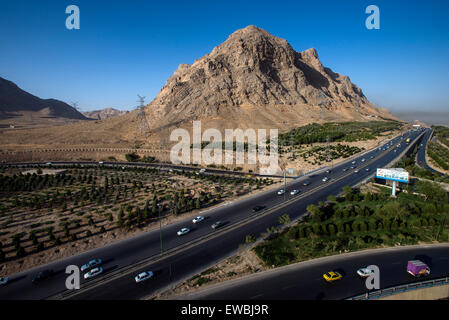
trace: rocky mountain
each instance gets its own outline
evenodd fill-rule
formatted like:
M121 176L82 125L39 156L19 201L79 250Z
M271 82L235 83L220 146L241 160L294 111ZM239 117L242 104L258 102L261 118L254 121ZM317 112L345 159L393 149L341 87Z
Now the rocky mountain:
M87 120L87 118L75 109L66 103L55 99L42 99L31 94L19 88L15 83L0 77L0 119L15 118L20 117L24 114L28 115L33 114L35 118L62 118L78 120Z
M114 108L105 108L103 109L91 111L83 112L81 113L88 118L98 120L102 120L111 118L123 115L129 112L130 111L118 110Z
M322 65L314 48L299 52L295 51L287 41L277 37L255 26L249 26L235 32L223 43L213 49L211 53L195 61L192 65L181 64L155 98L145 109L147 119L152 132L160 132L175 126L183 126L195 119L203 120L204 127L227 128L274 128L287 129L315 121L343 121L354 120L359 121L386 118L394 118L388 111L377 108L368 101L361 89L351 82L349 77L341 75Z

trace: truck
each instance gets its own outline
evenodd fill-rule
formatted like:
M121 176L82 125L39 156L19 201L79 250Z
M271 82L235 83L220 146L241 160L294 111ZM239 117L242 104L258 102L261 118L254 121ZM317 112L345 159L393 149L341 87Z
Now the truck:
M412 261L408 261L407 268L407 272L413 276L415 277L426 276L430 274L430 268L423 262L419 260L410 260Z

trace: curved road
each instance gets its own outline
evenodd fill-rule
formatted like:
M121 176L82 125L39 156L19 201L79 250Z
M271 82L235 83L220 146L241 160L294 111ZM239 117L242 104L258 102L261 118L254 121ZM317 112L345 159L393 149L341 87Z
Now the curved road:
M201 291L176 297L176 299L195 300L247 300L252 299L289 300L293 299L306 300L321 300L325 299L334 300L345 299L368 292L365 285L365 280L359 277L356 272L359 268L377 264L380 270L380 289L411 283L418 281L436 279L449 276L449 244L438 245L399 247L383 249L375 249L358 252L327 257L299 263L234 280L205 289ZM428 264L432 272L429 276L422 279L417 279L406 273L407 261L418 259ZM329 284L324 281L322 274L331 270L338 270L344 277L337 282Z

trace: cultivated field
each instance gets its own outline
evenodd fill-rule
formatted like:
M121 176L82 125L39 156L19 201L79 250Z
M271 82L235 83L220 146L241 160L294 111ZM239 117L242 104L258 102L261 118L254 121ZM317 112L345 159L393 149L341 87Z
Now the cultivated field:
M215 206L223 202L256 192L278 182L272 179L263 179L225 175L196 174L192 172L167 172L156 169L134 168L108 168L100 166L86 168L76 166L59 170L36 169L23 173L16 168L2 168L0 174L0 274L9 274L27 269L40 264L76 254L156 227L160 215L164 224L189 216L197 215L202 209Z

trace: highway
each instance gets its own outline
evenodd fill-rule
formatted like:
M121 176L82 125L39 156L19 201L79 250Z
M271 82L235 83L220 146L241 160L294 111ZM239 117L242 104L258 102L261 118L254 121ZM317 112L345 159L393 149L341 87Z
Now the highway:
M397 137L390 143L366 153L356 159L334 166L328 174L323 170L290 182L287 186L287 202L283 206L284 196L278 196L276 191L268 191L253 197L225 205L204 213L207 219L196 226L188 219L166 226L162 229L163 247L164 252L172 252L159 258L160 251L159 230L153 230L125 240L14 275L10 275L10 284L0 288L0 299L34 299L57 298L94 299L137 299L145 297L172 284L185 279L199 272L236 252L239 246L244 243L246 235L251 234L258 236L268 228L279 224L279 217L283 214L288 214L292 220L304 215L308 204L326 200L327 196L338 194L344 185L354 185L373 175L377 167L383 167L397 157L407 146L404 140L399 148L395 146L401 141L401 137ZM104 274L95 279L81 282L81 290L72 292L65 291L65 266L72 264L80 266L94 258L101 258L103 262ZM51 268L56 272L54 277L38 285L31 284L31 279L38 271ZM154 278L138 285L134 281L134 275L145 270L152 270L155 274ZM219 220L227 223L223 228L216 230L211 229L211 224ZM183 227L189 227L193 231L181 237L175 233ZM251 209L256 205L266 206L265 210L254 213ZM403 140L409 136L413 141L421 132L409 132ZM289 194L291 189L299 189L300 193L294 197ZM349 166L356 166L360 172L356 173ZM326 182L321 181L326 175L330 180ZM304 187L305 180L311 183ZM127 267L127 272L122 270Z
M191 300L249 300L253 299L262 300L289 300L293 299L306 300L338 300L345 299L368 292L365 285L365 280L356 274L357 269L371 265L378 265L380 272L380 289L411 283L422 280L436 279L449 276L449 244L436 245L401 247L382 249L364 250L364 251L327 257L299 263L234 280L192 293L176 297L176 299ZM425 278L419 279L413 277L406 272L407 262L416 259L425 262L430 268L431 274ZM343 275L342 279L334 283L326 283L321 275L333 269Z
M417 165L424 168L425 169L430 170L435 173L440 175L444 175L444 174L434 169L429 166L426 160L426 148L427 144L431 141L429 139L431 135L433 130L429 129L424 136L422 141L418 146L418 148L416 158Z

